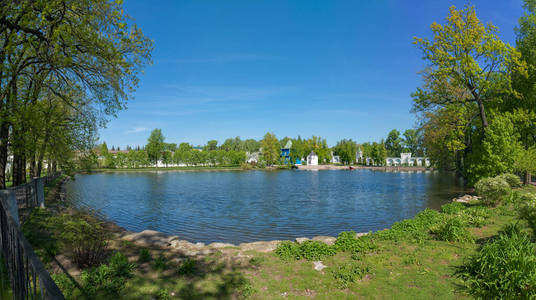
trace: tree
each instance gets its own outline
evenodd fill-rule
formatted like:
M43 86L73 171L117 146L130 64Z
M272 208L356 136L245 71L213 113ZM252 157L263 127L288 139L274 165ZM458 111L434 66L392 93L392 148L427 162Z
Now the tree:
M479 142L475 143L471 152L467 160L466 178L468 178L468 182L471 186L480 179L487 177L491 177L505 173L514 171L514 163L519 152L522 147L515 133L512 122L506 117L502 116L495 116L490 124L489 128L485 131L480 133L476 138Z
M342 139L344 140L339 141L334 148L334 153L339 156L342 163L347 165L351 164L355 162L356 158L357 149L358 149L357 145L354 141L350 139L351 140Z
M403 141L398 130L394 129L393 130L389 132L387 139L385 141L385 147L387 151L389 156L394 157L399 157L401 152L402 152L402 143Z
M145 147L149 159L155 166L162 156L163 150L164 152L165 145L164 141L165 139L161 131L161 129L154 129L151 133L148 139L148 141Z
M423 88L418 88L416 92L412 95L414 99L414 108L418 111L434 110L452 104L463 106L473 106L477 107L476 114L480 117L482 129L489 127L486 113L486 105L495 101L500 101L499 97L506 95L518 96L517 92L512 88L512 74L518 74L527 75L526 65L521 59L521 53L511 46L501 41L497 35L498 28L489 23L485 26L477 17L474 7L467 7L459 11L452 5L444 26L434 22L431 26L434 36L432 41L421 38L414 38L415 43L423 52L423 56L429 65L425 71L426 81Z
M414 129L408 129L403 133L404 139L402 143L405 149L404 151L408 151L410 152L415 156L423 156L424 152L422 148L422 137L419 130Z
M217 140L210 140L206 143L208 144L204 147L205 149L203 150L209 151L213 151L218 149L217 143L218 144Z
M275 134L269 132L267 133L266 133L261 141L262 155L263 160L267 163L266 164L270 166L277 162L279 158L280 154L280 147L278 139L276 138Z
M526 149L521 148L517 154L515 158L514 165L514 170L526 174L536 173L536 146L533 147ZM530 184L530 178L525 177L524 184Z

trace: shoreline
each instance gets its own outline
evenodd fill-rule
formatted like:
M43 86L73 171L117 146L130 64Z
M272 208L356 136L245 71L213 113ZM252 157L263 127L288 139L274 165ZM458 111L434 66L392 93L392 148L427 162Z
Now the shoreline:
M68 181L73 179L70 176L58 183L60 185L56 190L58 194L55 196L64 207L66 209L70 209L90 214L102 221L104 225L110 232L114 234L116 239L131 242L139 246L146 247L156 247L161 249L181 252L188 256L208 255L225 249L229 249L243 251L255 251L263 253L270 252L276 249L279 244L284 241L293 241L297 243L302 243L309 240L322 242L329 245L333 245L338 237L319 235L311 238L305 237L298 237L293 240L276 240L244 242L236 244L223 242L214 242L210 243L196 242L181 239L180 236L168 234L158 231L148 229L138 232L130 231L120 226L116 223L95 212L76 208L70 205L66 199L65 184ZM457 201L461 202L470 201L475 196L467 195L454 197L451 201ZM372 232L357 232L356 237L367 235ZM342 168L337 169L342 170Z

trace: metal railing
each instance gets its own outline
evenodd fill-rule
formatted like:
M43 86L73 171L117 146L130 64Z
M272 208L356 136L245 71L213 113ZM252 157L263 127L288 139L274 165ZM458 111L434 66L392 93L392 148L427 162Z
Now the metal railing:
M27 183L13 187L9 189L15 191L16 199L18 208L25 208L42 207L44 204L44 186L49 184L61 176L61 172L48 176L44 177L38 177Z
M33 250L31 246L24 236L19 226L18 209L21 205L24 207L35 207L44 203L44 178L37 178L26 184L21 186L6 190L0 190L0 253L6 266L8 276L13 294L13 299L64 299L63 295ZM43 202L39 203L42 198Z

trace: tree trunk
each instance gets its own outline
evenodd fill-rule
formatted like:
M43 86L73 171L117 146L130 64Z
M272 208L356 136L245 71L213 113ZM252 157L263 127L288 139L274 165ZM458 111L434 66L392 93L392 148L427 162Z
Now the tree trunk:
M484 104L482 100L477 100L478 105L481 119L482 120L482 124L484 129L487 129L488 125L488 124L485 111Z
M8 154L8 139L9 127L7 123L6 122L2 122L0 126L0 189L5 189L6 187L6 173Z
M527 185L531 183L531 173L527 171L524 174L523 184L526 185Z

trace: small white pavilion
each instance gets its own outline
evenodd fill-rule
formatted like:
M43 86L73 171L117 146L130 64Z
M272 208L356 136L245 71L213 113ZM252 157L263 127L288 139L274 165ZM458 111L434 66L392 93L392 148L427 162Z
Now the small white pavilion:
M310 151L312 152L307 156L307 165L311 165L315 166L318 165L318 157L314 151Z

